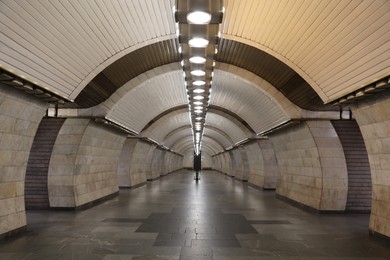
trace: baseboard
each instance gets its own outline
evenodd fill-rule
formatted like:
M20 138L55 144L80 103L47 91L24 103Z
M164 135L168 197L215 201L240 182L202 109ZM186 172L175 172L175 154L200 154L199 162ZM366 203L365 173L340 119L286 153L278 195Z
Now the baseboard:
M21 227L20 227L16 229L9 231L0 235L0 241L3 240L15 237L26 232L27 231L27 227L26 225Z
M296 201L284 196L280 195L281 194L276 194L276 198L277 198L291 205L306 211L309 212L319 214L343 214L346 212L343 210L320 210Z
M119 191L117 191L113 193L97 199L93 201L74 207L51 207L50 210L63 210L78 211L82 211L91 208L116 197L119 195Z

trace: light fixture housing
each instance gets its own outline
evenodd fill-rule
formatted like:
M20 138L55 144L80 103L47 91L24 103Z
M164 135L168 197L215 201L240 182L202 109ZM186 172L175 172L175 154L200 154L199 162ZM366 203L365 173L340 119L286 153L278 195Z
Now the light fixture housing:
M197 80L193 82L193 85L198 86L206 85L205 84L206 82L201 80Z
M190 63L200 64L204 64L206 62L206 58L199 56L192 56L194 57L190 57L189 60Z
M197 88L198 89L194 89L193 92L194 93L198 93L196 94L203 93L205 92L205 89Z
M205 71L201 70L192 70L191 73L193 76L204 76L206 74Z
M207 39L199 37L195 37L191 39L190 39L188 43L190 47L199 48L203 48L208 47L206 46L210 43L209 42Z
M211 20L211 14L206 12L200 11L194 11L187 14L187 22L191 24L201 24L199 25L205 24L209 24Z

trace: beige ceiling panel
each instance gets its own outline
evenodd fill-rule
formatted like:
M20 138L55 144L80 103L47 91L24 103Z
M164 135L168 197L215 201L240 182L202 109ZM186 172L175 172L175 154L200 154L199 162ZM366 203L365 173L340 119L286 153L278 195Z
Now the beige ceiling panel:
M204 131L204 136L206 136L216 141L225 149L231 146L235 146L233 145L235 144L229 136L225 135L227 134L221 131L225 129L219 130L213 128L207 127L206 127Z
M185 127L188 135L192 135L191 128L191 123L188 111L179 110L180 113L173 112L166 115L161 118L155 122L154 122L152 126L142 133L142 136L144 136L154 140L161 144L166 144L166 139L170 133L177 129Z
M390 45L390 2L386 0L340 1L336 0L330 1L304 0L292 1L224 0L226 10L222 27L222 37L246 43L261 49L273 55L288 65L308 81L321 98L326 102L333 100L390 74L390 61L389 57Z
M130 51L150 43L170 37L176 37L175 24L172 10L175 0L162 1L146 0L120 0L110 1L98 0L94 1L76 0L38 1L10 0L0 1L0 23L1 37L0 66L12 71L16 74L25 78L66 98L74 98L93 77L107 66Z
M245 133L242 129L233 122L227 118L222 116L215 113L208 112L206 116L206 120L205 124L206 130L209 126L214 128L223 130L230 138L234 143L236 143L249 137Z
M193 142L193 138L192 133L190 126L186 127L185 127L175 130L177 131L172 132L172 134L166 137L162 143L164 145L168 147L172 147L177 143L184 141L184 140Z
M210 104L213 105L223 107L238 115L248 123L257 134L268 130L290 119L277 102L272 99L272 97L263 92L260 88L249 82L245 81L231 73L216 71L213 81L212 91L210 99Z
M188 103L186 91L184 87L184 81L182 73L179 71L174 71L146 80L139 85L133 88L120 98L109 111L106 117L111 120L130 129L138 134L150 121L161 113L171 108L186 104Z

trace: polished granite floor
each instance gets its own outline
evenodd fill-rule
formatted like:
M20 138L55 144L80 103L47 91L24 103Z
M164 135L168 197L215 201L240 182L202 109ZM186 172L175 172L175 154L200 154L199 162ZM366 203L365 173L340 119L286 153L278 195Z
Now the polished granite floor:
M133 190L121 190L118 197L92 208L82 211L29 211L27 215L28 221L28 231L21 235L0 242L0 259L116 259L149 260L153 259L180 260L228 260L283 259L287 260L308 259L324 260L329 259L390 259L390 245L388 241L374 239L368 236L368 225L369 215L347 214L320 215L306 212L275 198L275 192L258 190L224 175L213 172L203 172L199 182L194 182L192 173L188 171L180 171Z

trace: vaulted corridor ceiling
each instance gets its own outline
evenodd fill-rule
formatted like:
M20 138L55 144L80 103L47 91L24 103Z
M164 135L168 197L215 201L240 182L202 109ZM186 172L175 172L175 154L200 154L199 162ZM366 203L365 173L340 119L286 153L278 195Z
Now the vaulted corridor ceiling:
M4 72L3 77L10 85L14 76L24 83L67 101L59 107L73 109L72 115L102 118L122 127L138 137L147 138L179 153L185 153L193 148L192 143L191 123L188 113L188 101L181 61L179 37L181 32L176 29L174 9L177 4L174 0L161 1L145 0L87 1L83 0L37 1L7 0L0 3L1 48L0 57L0 67ZM289 1L223 0L224 10L215 60L214 74L205 126L203 145L205 152L211 156L247 139L254 138L291 121L314 115L318 117L338 114L339 107L330 104L390 75L390 2L385 0L371 1L321 1L309 0ZM64 110L65 117L69 110Z

